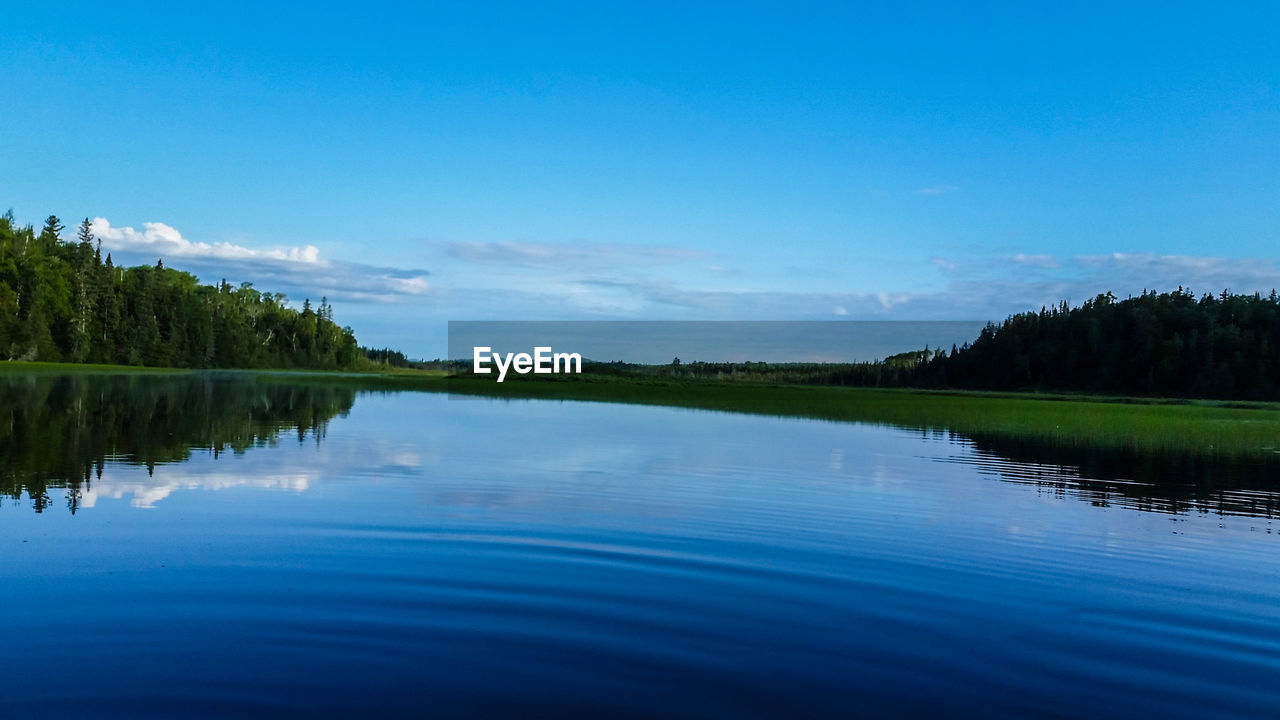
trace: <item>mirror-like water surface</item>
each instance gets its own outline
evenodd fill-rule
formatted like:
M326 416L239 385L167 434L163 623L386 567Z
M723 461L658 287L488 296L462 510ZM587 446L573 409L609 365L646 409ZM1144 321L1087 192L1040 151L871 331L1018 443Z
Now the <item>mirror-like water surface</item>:
M427 393L362 394L340 387L270 384L230 375L178 378L35 378L6 381L0 412L0 663L12 683L0 701L0 717L113 716L435 714L827 716L934 713L1014 717L1271 716L1280 705L1280 565L1273 467L1075 452L895 428L621 405L452 399Z

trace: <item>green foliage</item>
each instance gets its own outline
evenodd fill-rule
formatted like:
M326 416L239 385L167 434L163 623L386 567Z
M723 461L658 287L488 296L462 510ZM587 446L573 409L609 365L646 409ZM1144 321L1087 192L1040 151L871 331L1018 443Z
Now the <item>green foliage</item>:
M991 390L1058 390L1131 395L1270 400L1280 399L1280 302L1275 295L1204 295L1197 299L1189 289L1167 293L1150 292L1120 301L1110 294L1100 295L1077 308L1061 307L1011 316L1002 325L989 325L971 345L922 363L911 382L916 385Z
M1102 448L1133 453L1278 460L1280 451L1280 404L1121 398L817 386L757 382L733 378L716 380L693 377L677 377L636 369L668 366L627 366L593 363L579 375L522 375L501 382L464 372L454 375L417 371L335 374L290 373L294 381L343 385L364 390L415 390L505 398L547 399L657 405L734 412L880 424L927 432L955 433L970 438L1004 438L1084 452Z
M695 362L653 366L614 364L611 371L659 377L894 388L905 387L999 391L1073 392L1110 395L1280 401L1280 299L1276 296L1219 294L1197 297L1181 288L1171 293L1150 292L1120 301L1111 294L1101 295L1075 309L1065 305L1011 316L1001 324L989 324L975 341L960 348L915 351L872 362L839 364L821 363L717 363Z
M334 324L331 307L323 300L318 313L307 302L302 313L287 307L283 295L261 293L246 282L234 289L224 281L215 286L201 285L193 275L162 266L115 267L109 254L103 259L87 218L79 225L75 242L63 242L59 234L64 228L57 216L50 216L38 237L31 226L19 227L10 212L0 218L0 359L205 368L290 368L333 369L353 367L360 353L352 331Z
M375 366L395 368L408 368L414 366L414 361L410 360L404 353L388 348L374 348L361 346L359 349L361 356L369 361Z

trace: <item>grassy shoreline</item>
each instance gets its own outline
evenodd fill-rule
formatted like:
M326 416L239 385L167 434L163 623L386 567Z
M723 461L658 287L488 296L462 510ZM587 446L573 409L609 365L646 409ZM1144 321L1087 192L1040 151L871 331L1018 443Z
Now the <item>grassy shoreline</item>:
M1098 399L951 393L889 389L698 382L692 383L623 381L502 383L464 378L437 381L452 393L516 399L546 399L655 405L694 409L877 424L913 430L951 432L970 436L993 435L1031 440L1064 447L1098 447L1230 457L1273 455L1280 451L1280 409L1273 407L1230 407L1207 403L1171 402L1135 402L1127 398Z
M216 371L10 362L0 364L0 375L108 374L249 373L270 381L338 383L369 391L420 391L512 399L608 402L877 424L923 431L949 431L971 436L990 435L1019 438L1066 447L1093 447L1228 457L1271 456L1280 453L1280 404L1147 398L1108 397L789 385L709 380L681 380L588 375L550 378L518 378L499 384L492 380L425 371L332 372L309 370L220 370Z
M79 363L41 362L18 361L11 360L0 362L0 375L100 375L104 374L157 375L171 375L198 372L192 369L123 365Z

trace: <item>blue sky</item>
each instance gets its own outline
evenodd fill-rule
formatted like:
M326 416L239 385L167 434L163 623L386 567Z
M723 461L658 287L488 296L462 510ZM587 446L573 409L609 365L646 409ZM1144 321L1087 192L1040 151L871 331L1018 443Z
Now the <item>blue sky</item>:
M190 9L177 4L19 4L6 9L0 75L9 102L0 120L0 203L36 225L48 214L93 219L105 245L127 261L165 264L305 298L327 295L364 342L435 356L449 319L999 319L1008 313L1111 289L1122 295L1148 287L1251 290L1280 286L1280 47L1276 4L988 4L979 10L954 4L650 3L384 5L373 3Z

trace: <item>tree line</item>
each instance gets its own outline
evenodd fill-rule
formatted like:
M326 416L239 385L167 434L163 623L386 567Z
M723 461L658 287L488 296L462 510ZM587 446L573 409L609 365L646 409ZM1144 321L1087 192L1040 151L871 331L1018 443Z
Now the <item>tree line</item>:
M1108 292L1073 308L1066 304L1011 316L1001 324L989 324L973 343L946 353L937 352L916 367L912 380L916 385L991 390L1045 390L1151 396L1264 400L1280 400L1280 302L1274 289L1269 295L1220 293L1197 296L1189 288L1168 292L1145 291L1139 296L1119 300Z
M60 235L65 228L58 217L50 216L38 234L32 226L19 227L11 211L0 217L0 357L13 360L209 368L347 368L361 357L352 330L336 325L326 299L314 310L308 298L300 312L288 306L285 295L260 292L249 283L204 285L193 275L163 266L116 267L110 252L104 257L87 218L80 224L74 240L65 242Z
M757 380L806 384L1006 390L1065 391L1131 395L1280 400L1280 300L1277 295L1207 294L1198 297L1187 288L1169 292L1148 291L1121 301L1109 292L1074 308L1065 303L989 324L971 344L907 353L876 362L829 365L694 362L647 368L609 369L671 376ZM94 236L88 218L80 224L74 241L63 241L61 220L51 215L40 230L18 226L11 212L0 217L0 356L7 359L205 368L346 368L362 365L460 370L453 363L416 361L393 349L360 348L350 328L338 327L326 299L314 310L308 298L300 311L289 307L284 295L260 292L249 283L202 285L194 275L162 266L117 267Z
M1198 296L1182 287L1172 292L1144 291L1141 295L1120 300L1108 292L1073 308L1066 304L1011 316L1001 323L988 324L973 342L946 350L939 348L900 354L881 361L843 364L688 363L623 370L660 376L779 382L800 384L1012 391L1049 391L1141 396L1260 400L1280 400L1280 299L1276 295L1219 293Z

